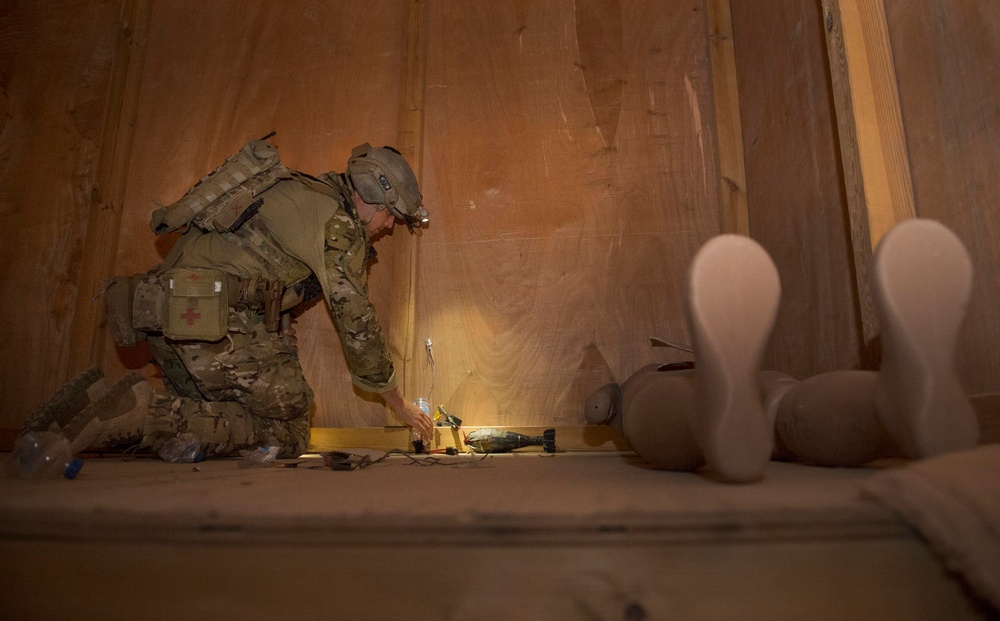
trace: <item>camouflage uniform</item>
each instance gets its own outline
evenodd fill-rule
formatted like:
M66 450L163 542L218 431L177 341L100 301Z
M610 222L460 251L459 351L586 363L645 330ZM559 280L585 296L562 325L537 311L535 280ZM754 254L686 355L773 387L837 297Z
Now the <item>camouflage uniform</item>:
M263 202L258 213L234 233L206 232L193 226L183 235L156 271L178 268L213 268L242 279L257 275L270 279L282 279L291 290L300 290L312 275L317 279L337 325L354 384L369 392L384 392L396 387L396 378L375 311L367 296L367 262L375 254L355 211L348 186L342 175L328 174L316 178L296 173L294 178L282 181L262 194ZM277 333L266 332L260 312L230 309L229 335L219 342L175 341L151 334L148 342L173 394L155 396L151 405L152 420L147 426L143 444L155 450L178 432L194 432L202 442L207 456L222 456L241 449L267 445L280 445L282 457L296 455L307 449L309 436L309 411L313 397L294 352Z

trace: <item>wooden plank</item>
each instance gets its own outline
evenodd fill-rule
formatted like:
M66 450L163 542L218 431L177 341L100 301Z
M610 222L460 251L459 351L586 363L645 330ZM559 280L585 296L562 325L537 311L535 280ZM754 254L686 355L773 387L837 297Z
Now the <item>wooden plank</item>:
M886 20L884 0L836 0L839 10L839 19L832 28L841 30L838 39L844 47L855 125L858 131L856 137L866 201L871 246L875 249L883 235L896 224L915 215L913 188L903 126L894 64Z
M410 429L399 426L356 428L312 428L309 450L315 452L354 448L364 448L383 451L396 450L411 451ZM555 426L557 452L631 451L629 444L617 430L609 426L581 425L579 426ZM430 450L440 450L453 447L463 451L470 450L463 442L464 436L481 427L463 426L459 429L437 426ZM501 427L503 429L531 436L539 436L548 428L535 426L523 427ZM542 452L541 447L527 447L517 452Z
M429 204L441 214L421 240L415 330L418 339L433 338L436 360L434 399L473 425L569 425L582 423L583 400L604 381L623 380L644 365L676 354L651 350L649 335L686 340L681 294L686 267L699 245L720 231L714 117L703 10L652 2L512 3L429 2L424 185ZM625 65L619 106L590 87L595 82L615 84L615 63L581 68L579 44L591 51L598 41L615 40L612 30L596 27L620 22ZM418 354L416 389L429 390L432 375ZM582 30L575 22L581 10L598 12Z
M969 0L933 0L917 3L889 0L886 7L913 178L918 216L938 220L955 232L968 249L974 269L974 284L966 321L963 326L956 359L964 385L971 394L1000 393L1000 323L997 319L1000 297L1000 211L997 207L1000 189L1000 118L996 102L1000 87L1000 72L995 69L1000 53L1000 3Z
M903 129L899 98L883 0L824 0L829 62L834 87L845 179L847 188L857 280L865 343L872 343L878 334L878 324L870 291L872 254L882 236L898 222L915 216L912 180Z
M390 350L395 355L394 359L399 387L404 396L414 398L414 350L417 337L415 333L415 311L420 236L410 234L401 227L393 237L393 263L391 297L391 314L387 325ZM419 183L422 179L423 163L423 136L426 59L426 0L409 0L406 5L404 67L399 106L398 136L397 147L410 164ZM391 412L386 409L386 424L397 424Z
M140 608L151 618L175 619L193 607L224 618L318 616L337 618L531 619L613 619L728 618L809 619L975 619L975 609L926 544L890 511L862 497L857 490L875 470L819 468L784 463L769 463L766 479L752 485L721 485L698 475L652 470L632 456L610 454L441 458L434 467L415 467L407 457L391 458L372 468L339 473L301 462L297 468L239 468L237 460L212 460L196 465L143 460L89 459L76 481L26 482L0 478L0 556L15 570L0 581L0 600L13 618L102 619L124 617ZM442 571L413 573L413 558ZM447 589L434 588L446 572ZM320 599L300 594L322 592Z
M764 13L756 0L731 0L731 10L747 176L746 180L751 236L765 247L777 266L782 282L782 298L776 323L763 363L765 368L777 370L803 379L821 373L864 366L859 312L845 196L837 138L837 121L827 66L822 10L819 3L796 0L775 1Z
M857 134L858 130L846 57L846 51L840 24L839 4L834 0L824 0L823 6L827 36L828 56L837 114L840 151L847 197L854 265L856 290L859 303L863 340L866 344L874 342L879 332L871 288L871 274L873 253L868 215L868 197L865 191Z
M69 346L69 354L64 375L70 377L91 366L102 366L107 336L104 330L104 308L101 292L114 272L126 182L128 178L137 110L144 66L151 6L149 0L128 0L121 5L114 62L105 115L100 155L97 170L97 189L90 204L87 231L82 254L76 304L76 314Z
M151 543L3 540L0 553L16 569L0 585L10 618L92 619L125 618L142 609L144 618L168 620L188 615L193 608L223 619L279 618L390 619L394 618L461 619L735 619L775 621L864 619L912 621L938 619L962 621L984 618L957 580L945 573L931 552L917 538L776 541L738 545L563 544L499 545L497 533L476 543L368 545L201 545L191 542ZM414 558L436 571L414 576Z
M707 4L709 35L709 52L711 61L715 107L717 149L719 165L719 180L721 227L723 232L750 236L750 228L747 197L743 138L736 68L736 63L730 0L708 0Z

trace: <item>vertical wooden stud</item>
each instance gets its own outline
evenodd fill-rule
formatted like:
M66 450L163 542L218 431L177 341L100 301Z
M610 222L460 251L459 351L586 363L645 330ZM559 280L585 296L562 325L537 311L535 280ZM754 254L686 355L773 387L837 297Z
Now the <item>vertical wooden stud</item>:
M403 80L399 110L397 147L410 164L419 182L422 182L422 152L424 113L424 90L426 59L426 0L409 0L407 4ZM390 348L396 355L396 371L401 390L406 394L406 390L414 385L415 310L419 245L419 237L407 234L395 243L393 259ZM400 424L387 413L388 425Z
M868 344L879 334L870 289L870 269L873 251L884 234L897 223L915 215L912 181L902 122L897 85L883 0L823 0L828 50L848 204L864 338Z
M708 0L707 7L709 33L709 51L711 64L716 117L721 231L750 236L744 154L730 4L730 0Z

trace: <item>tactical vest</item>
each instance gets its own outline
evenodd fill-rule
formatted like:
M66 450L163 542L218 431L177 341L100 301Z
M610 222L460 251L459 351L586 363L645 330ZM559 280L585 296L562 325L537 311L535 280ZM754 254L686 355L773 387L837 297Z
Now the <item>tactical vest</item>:
M181 250L183 243L178 243L162 264L163 271L113 280L106 299L110 325L116 342L121 345L133 344L142 338L140 332L161 332L170 338L213 341L223 337L227 329L227 309L258 308L264 312L267 330L276 332L279 312L290 309L319 288L308 283L313 272L307 265L285 252L256 215L263 202L261 194L283 180L297 179L311 189L342 202L347 200L349 189L332 177L325 181L284 168L276 149L260 139L248 143L190 189L178 201L154 212L150 226L158 236L190 225L206 232L215 232L256 258L262 272L242 279L216 270L190 269L172 269L174 252Z

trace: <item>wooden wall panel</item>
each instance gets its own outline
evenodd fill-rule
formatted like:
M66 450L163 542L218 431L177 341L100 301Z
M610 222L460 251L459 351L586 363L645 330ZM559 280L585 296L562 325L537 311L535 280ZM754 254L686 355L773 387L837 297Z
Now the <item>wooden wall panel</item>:
M973 393L1000 393L1000 322L996 321L1000 303L1000 174L1000 107L997 102L1000 91L1000 3L971 0L932 0L918 3L885 0L892 51L896 68L905 134L910 159L917 216L937 219L957 233L971 253L975 271L975 281L969 313L959 345L958 364L968 390Z
M820 3L812 0L782 0L770 3L764 12L755 0L731 0L739 84L751 236L763 244L776 262L782 280L782 300L772 341L765 359L765 366L803 379L814 374L864 365L844 190L836 134L836 119L830 85Z
M274 130L285 164L309 172L342 171L352 147L366 141L376 145L395 144L403 54L404 5L400 2L327 3L310 0L277 3L261 1L197 3L163 0L153 5L117 261L117 273L144 271L163 257L172 239L155 239L147 224L156 201L165 204L177 199L186 189L250 139L261 137ZM334 327L323 302L304 313L298 324L303 366L317 396L314 426L382 425L382 405L354 394ZM372 297L382 317L387 317L391 268L390 244L381 244L381 257L370 273ZM105 358L110 376L124 371L113 364L153 371L143 350L114 352Z
M91 2L62 0L49 2L7 2L0 4L0 265L0 299L5 300L0 335L0 428L15 428L64 381L69 337L73 326L82 243L95 187L105 104L115 46L115 30L119 1Z
M720 231L714 127L705 9L703 2L588 0L551 2L454 0L429 4L423 191L434 222L420 240L414 339L432 338L436 363L432 401L443 404L469 424L546 425L581 423L583 399L590 391L613 378L621 381L648 362L682 359L684 354L650 349L648 336L687 340L681 298L686 265L701 243ZM412 364L411 394L426 393L432 383L429 363Z

